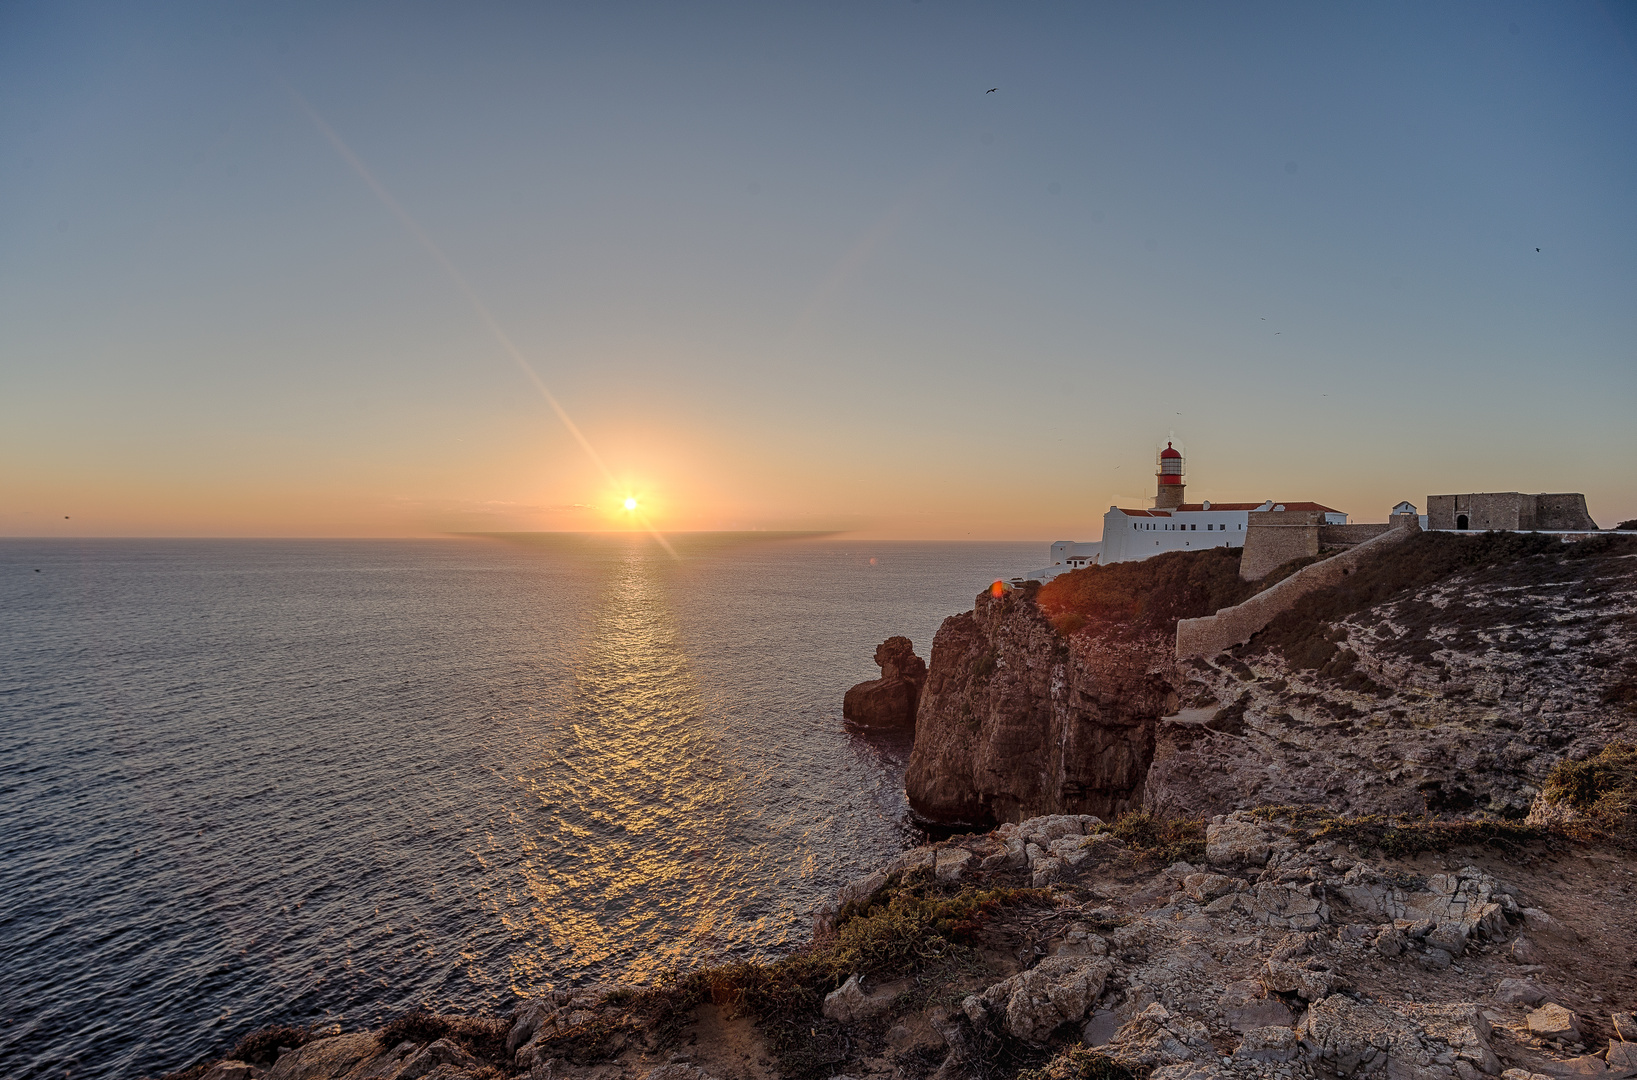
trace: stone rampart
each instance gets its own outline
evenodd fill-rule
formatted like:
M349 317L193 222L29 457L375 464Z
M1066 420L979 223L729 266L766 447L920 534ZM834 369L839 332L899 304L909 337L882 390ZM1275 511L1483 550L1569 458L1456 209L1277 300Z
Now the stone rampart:
M1199 656L1213 656L1233 646L1247 641L1278 615L1290 609L1304 596L1339 584L1345 575L1381 551L1414 537L1420 530L1416 518L1405 516L1394 518L1395 527L1346 551L1306 567L1290 577L1238 605L1223 609L1211 616L1178 621L1175 653L1179 660Z
M1334 525L1321 526L1318 532L1318 540L1321 548L1328 547L1345 547L1357 545L1380 535L1394 526L1387 523Z
M1324 517L1320 512L1272 510L1249 513L1239 575L1243 581L1259 581L1275 568L1295 559L1317 555L1319 551L1319 532Z
M1543 530L1563 530L1570 531L1599 529L1596 523L1590 516L1583 493L1543 493L1536 496L1535 528Z

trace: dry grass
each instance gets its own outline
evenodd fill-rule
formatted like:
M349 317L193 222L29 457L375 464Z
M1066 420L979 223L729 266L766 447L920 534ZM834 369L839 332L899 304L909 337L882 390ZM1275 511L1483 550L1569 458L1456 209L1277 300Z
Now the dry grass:
M1547 822L1577 839L1613 839L1628 843L1637 842L1637 745L1616 741L1606 746L1595 756L1582 761L1562 761L1553 768L1542 790L1539 803L1529 819L1534 822Z
M1106 832L1123 841L1136 856L1167 865L1180 861L1197 862L1205 857L1205 822L1197 819L1160 818L1144 811L1134 811L1121 816Z
M1304 843L1326 839L1395 857L1431 852L1442 852L1465 846L1495 846L1509 851L1532 843L1555 839L1550 829L1495 818L1443 819L1427 815L1375 815L1355 816L1333 815L1311 806L1274 805L1255 808L1251 813L1262 821L1283 823L1301 835Z
M1015 1080L1138 1080L1144 1074L1135 1071L1092 1049L1077 1045L1065 1051L1040 1068L1021 1070Z

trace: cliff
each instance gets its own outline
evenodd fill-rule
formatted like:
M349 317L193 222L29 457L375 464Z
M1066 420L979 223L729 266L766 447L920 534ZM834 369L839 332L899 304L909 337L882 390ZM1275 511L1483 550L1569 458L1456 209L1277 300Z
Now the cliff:
M905 786L914 810L932 820L990 823L1061 812L1112 814L1138 806L1163 815L1215 814L1267 804L1302 803L1360 814L1433 810L1522 816L1552 765L1614 740L1637 736L1637 541L1607 535L1567 545L1552 537L1496 533L1479 535L1419 534L1372 551L1361 545L1344 556L1345 565L1243 644L1215 656L1176 661L1175 625L1270 591L1303 564L1290 563L1253 586L1237 583L1232 552L1182 553L1064 575L1043 588L980 594L972 611L946 620L935 639Z
M1169 641L1159 633L1141 633L1119 640L1083 635L1066 638L1057 632L1037 603L1033 587L998 594L980 593L972 611L946 620L934 639L931 664L916 717L916 737L904 784L912 807L925 817L943 821L994 822L1052 813L1113 815L1141 806L1157 717L1175 710L1175 677Z

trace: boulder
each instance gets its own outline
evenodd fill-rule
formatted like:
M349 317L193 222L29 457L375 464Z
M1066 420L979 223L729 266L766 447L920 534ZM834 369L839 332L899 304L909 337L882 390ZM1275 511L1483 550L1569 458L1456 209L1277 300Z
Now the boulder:
M881 678L860 683L849 689L844 696L843 715L845 719L867 726L891 728L913 728L920 694L927 677L926 663L914 653L911 641L904 636L893 636L877 647L874 657L882 672Z
M1273 850L1272 837L1262 824L1248 814L1236 813L1214 818L1207 828L1207 860L1214 865L1265 864Z
M438 1039L425 1047L408 1060L394 1076L392 1080L419 1080L443 1066L451 1066L443 1072L455 1070L475 1070L479 1065L477 1059L462 1047L448 1039Z
M1580 1035L1579 1025L1573 1013L1561 1006L1554 1003L1547 1003L1529 1014L1526 1021L1529 1032L1536 1037L1549 1040L1578 1039Z
M859 975L855 973L839 988L826 996L822 1008L823 1016L842 1023L847 1023L881 1014L889 1010L896 994L888 992L867 993L863 987Z
M985 1012L1003 1014L1005 1029L1014 1037L1041 1043L1061 1024L1083 1020L1101 993L1113 965L1104 957L1057 956L1043 959L1035 967L993 985L983 992L980 1001Z
M1637 1042L1637 1020L1631 1012L1611 1013L1611 1023L1614 1030L1619 1039L1626 1042Z

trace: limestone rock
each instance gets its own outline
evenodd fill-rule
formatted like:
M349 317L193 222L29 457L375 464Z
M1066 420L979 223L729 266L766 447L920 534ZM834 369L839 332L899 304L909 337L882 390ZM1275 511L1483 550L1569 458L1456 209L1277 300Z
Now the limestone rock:
M1214 818L1207 828L1207 858L1213 865L1266 864L1272 849L1271 836L1263 826L1248 814L1235 813Z
M1265 1026L1248 1029L1232 1056L1236 1058L1256 1061L1273 1062L1290 1061L1296 1057L1299 1049L1296 1035L1293 1029L1287 1026Z
M447 1039L440 1039L431 1043L408 1060L394 1076L394 1080L419 1080L443 1066L451 1066L447 1071L476 1069L479 1064L476 1058L459 1045Z
M877 647L874 657L882 672L881 678L857 684L846 692L843 703L843 717L848 720L873 727L914 727L920 693L927 677L926 663L914 654L912 642L907 637L893 636Z
M208 1069L198 1080L255 1080L262 1075L262 1070L242 1061L229 1059L217 1062Z
M1573 1013L1561 1006L1554 1003L1547 1003L1529 1014L1527 1018L1527 1027L1531 1034L1542 1039L1578 1039L1580 1034L1578 1023Z
M313 1041L279 1056L277 1060L263 1075L264 1080L324 1080L345 1075L366 1059L374 1056L380 1052L372 1034L366 1033L355 1033L334 1036Z
M1606 1063L1608 1070L1608 1080L1623 1080L1628 1077L1637 1076L1637 1042L1629 1041L1611 1041L1606 1056Z
M1107 1052L1122 1064L1152 1068L1171 1066L1194 1061L1213 1061L1215 1054L1204 1024L1183 1016L1175 1016L1158 1002L1149 1005L1122 1027L1107 1046Z
M855 973L839 988L826 996L822 1007L823 1015L838 1022L847 1023L877 1015L888 1010L896 994L889 993L870 994L865 992L859 976Z
M1044 958L1034 967L991 986L980 997L989 1011L1003 1011L1005 1029L1015 1037L1036 1042L1044 1041L1060 1024L1082 1021L1099 996L1113 966L1105 957L1063 957Z
M1359 1003L1341 995L1333 995L1312 1006L1298 1023L1297 1032L1310 1056L1343 1076L1375 1068L1377 1057L1385 1053L1389 1068L1426 1071L1446 1057L1451 1065L1463 1060L1478 1071L1493 1075L1500 1072L1500 1063L1489 1046L1490 1026L1476 1005L1469 1003L1442 1005L1396 1002Z
M972 852L958 847L938 849L935 864L935 875L938 880L948 882L959 881L973 857Z
M1235 1031L1243 1032L1262 1027L1289 1027L1295 1022L1290 1008L1278 999L1265 996L1265 989L1260 983L1246 981L1229 984L1218 1006L1228 1027Z

